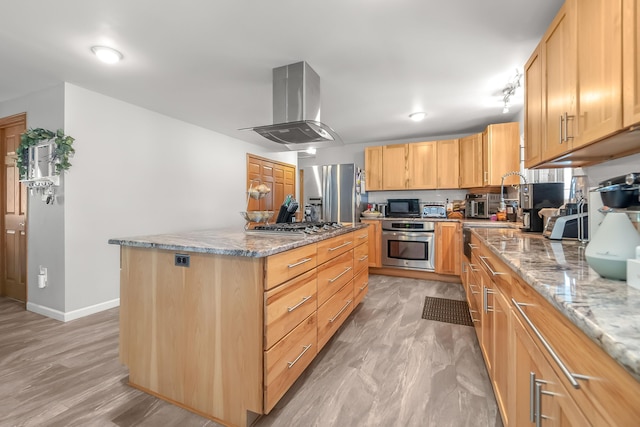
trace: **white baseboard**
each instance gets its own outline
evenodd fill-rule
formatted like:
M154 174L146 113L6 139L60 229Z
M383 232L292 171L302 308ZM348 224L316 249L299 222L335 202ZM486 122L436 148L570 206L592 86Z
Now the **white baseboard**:
M26 306L27 310L64 322L70 321L119 306L120 302L119 298L112 300L68 312L64 312L40 305L28 302Z

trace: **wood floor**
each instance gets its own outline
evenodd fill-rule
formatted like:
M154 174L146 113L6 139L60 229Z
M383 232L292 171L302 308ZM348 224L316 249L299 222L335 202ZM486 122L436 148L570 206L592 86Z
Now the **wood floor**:
M257 427L278 426L418 426L422 427L439 426L502 426L473 328L420 319L425 295L463 300L462 285L440 282L371 275L369 295L269 415L256 422ZM215 423L127 386L127 370L118 363L118 308L66 323L61 323L24 310L25 305L0 297L0 426L181 426L219 426Z

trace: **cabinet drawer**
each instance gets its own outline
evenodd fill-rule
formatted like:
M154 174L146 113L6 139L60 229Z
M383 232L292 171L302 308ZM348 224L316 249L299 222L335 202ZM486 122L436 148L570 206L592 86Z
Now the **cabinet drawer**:
M359 272L354 278L353 282L354 302L354 307L358 305L364 298L368 290L368 278L369 280L368 268Z
M317 243L317 261L318 265L323 263L341 254L354 248L354 234L353 232L338 236Z
M270 289L275 286L314 268L317 264L317 244L311 244L267 257L266 262L266 272L265 289Z
M368 268L369 262L369 247L367 242L365 242L360 244L354 248L354 260L353 258L354 272L357 273L363 269Z
M315 269L270 290L265 293L265 349L269 348L317 309L317 273Z
M346 319L353 309L353 282L350 281L326 302L318 308L318 351L321 350L331 337Z
M317 353L317 317L315 312L306 319L269 350L264 352L265 380L265 388L264 399L265 413L269 413L278 401L312 361Z
M477 258L474 262L478 267L476 268L482 268L493 283L497 287L509 298L511 294L512 270L499 260L497 255L496 255L483 245L480 250ZM475 259L473 254L471 259Z
M353 252L349 251L321 265L317 268L318 272L318 307L325 302L343 286L353 278Z
M371 225L370 226L362 229L357 230L353 232L354 238L354 242L356 246L361 244L368 240L369 234L369 228Z

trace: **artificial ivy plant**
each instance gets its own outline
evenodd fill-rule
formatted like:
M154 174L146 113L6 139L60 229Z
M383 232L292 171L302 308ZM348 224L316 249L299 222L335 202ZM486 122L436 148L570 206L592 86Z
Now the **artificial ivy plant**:
M28 157L28 151L29 147L39 145L52 140L55 144L55 148L52 157L51 161L55 163L55 174L58 175L61 171L70 169L71 164L68 159L76 152L72 146L75 139L73 137L65 135L62 129L59 129L55 132L41 128L32 128L21 134L21 141L16 151L17 157L17 165L19 169L19 174L21 179L27 179Z

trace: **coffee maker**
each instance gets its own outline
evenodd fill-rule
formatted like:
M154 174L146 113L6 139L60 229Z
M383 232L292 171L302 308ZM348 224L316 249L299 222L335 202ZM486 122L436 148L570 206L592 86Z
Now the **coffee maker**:
M540 210L544 208L558 208L564 204L564 197L563 193L564 183L558 182L556 183L543 183L521 184L520 189L520 205L522 209L523 221L523 231L542 232L545 226L542 219L539 215Z

